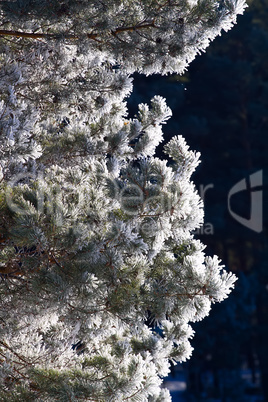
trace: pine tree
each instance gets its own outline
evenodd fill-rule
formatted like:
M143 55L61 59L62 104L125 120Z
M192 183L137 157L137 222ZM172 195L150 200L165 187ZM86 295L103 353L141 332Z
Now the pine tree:
M182 136L174 136L165 147L168 161L154 157L156 147L163 139L161 126L172 114L163 97L155 96L150 105L140 104L136 118L128 118L125 100L132 90L131 73L138 71L146 74L175 72L182 73L193 58L223 29L229 30L246 5L241 1L140 1L33 1L1 1L0 58L1 62L0 127L0 234L1 316L0 357L2 365L0 373L1 388L0 395L2 401L56 400L139 401L170 401L169 391L161 388L161 378L169 372L169 362L185 361L191 354L190 338L194 335L189 323L200 320L208 314L212 303L225 299L233 287L236 277L223 270L217 257L205 257L203 244L194 239L193 231L203 223L203 205L190 178L199 163L199 154L189 150Z

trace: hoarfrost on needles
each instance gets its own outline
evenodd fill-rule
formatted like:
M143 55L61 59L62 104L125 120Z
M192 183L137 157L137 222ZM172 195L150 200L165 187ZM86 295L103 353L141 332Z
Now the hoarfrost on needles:
M126 102L133 85L132 73L182 73L193 59L224 29L229 30L245 7L243 0L201 2L190 0L179 4L175 1L163 2L154 9L148 1L66 2L58 3L45 0L42 4L34 1L29 9L18 2L0 3L0 19L3 26L0 37L0 223L3 232L0 236L1 342L0 398L17 398L53 400L60 395L64 399L122 401L126 399L145 401L171 401L169 391L161 388L162 378L168 374L170 360L174 363L188 359L193 351L190 343L193 333L190 323L204 318L209 312L212 303L224 300L233 288L236 277L224 270L217 258L205 257L204 246L194 238L193 231L203 223L203 203L190 179L200 160L199 153L191 151L181 135L174 136L164 147L168 161L154 157L156 148L163 140L162 126L173 114L161 96L155 96L149 105L141 103L134 118L129 118Z

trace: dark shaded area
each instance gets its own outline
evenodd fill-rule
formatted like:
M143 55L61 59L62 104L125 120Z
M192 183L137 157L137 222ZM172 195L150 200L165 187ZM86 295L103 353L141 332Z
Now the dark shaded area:
M267 207L268 92L268 0L255 0L244 15L238 18L238 23L231 32L224 34L213 42L205 54L198 57L184 76L154 77L134 76L134 91L129 101L130 114L135 115L137 103L148 102L156 94L164 96L173 112L173 117L164 128L166 141L174 135L182 134L191 148L201 152L201 163L193 177L205 205L205 225L196 234L207 246L206 253L218 255L229 270L235 272L239 279L235 289L229 298L221 304L213 306L210 316L200 323L195 324L196 335L193 344L195 349L191 360L182 366L187 387L183 397L175 396L173 400L204 401L268 401L268 290ZM157 155L166 158L160 145Z

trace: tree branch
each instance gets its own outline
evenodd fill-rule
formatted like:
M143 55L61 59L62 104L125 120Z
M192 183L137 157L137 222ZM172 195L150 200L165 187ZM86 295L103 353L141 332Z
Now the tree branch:
M33 39L58 39L62 38L69 39L79 39L78 35L61 33L57 34L39 33L27 32L23 32L11 30L0 30L0 36L8 36ZM119 27L109 33L114 36L122 32L128 32L126 31L132 32L136 30L148 28L156 28L153 20L152 22L138 25L134 26L124 27ZM88 39L99 41L97 38L100 34L87 33L89 34L85 34Z

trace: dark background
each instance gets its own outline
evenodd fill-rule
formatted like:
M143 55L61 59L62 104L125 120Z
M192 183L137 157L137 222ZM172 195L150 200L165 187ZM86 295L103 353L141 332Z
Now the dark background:
M238 17L238 23L229 33L224 33L213 42L205 53L197 57L184 75L146 77L141 75L134 75L134 91L128 103L131 117L135 114L139 103L148 103L155 94L164 96L174 115L164 127L165 142L174 135L181 134L193 150L200 151L202 161L192 178L201 196L205 186L210 185L204 195L205 215L205 225L196 234L207 247L205 252L210 255L218 254L227 270L235 272L239 279L230 297L220 304L214 305L209 317L193 326L197 333L193 341L194 351L191 360L174 368L166 383L172 391L173 401L268 401L268 285L267 210L266 206L267 194L268 104L268 0L254 0L244 15ZM251 208L250 175L257 172L263 175L263 183L255 190L263 192L263 226L260 233L244 226L232 217L228 209L228 194L232 187L244 178L249 188L232 195L230 209L238 215L249 220ZM162 145L157 148L158 156L166 158L162 153Z

